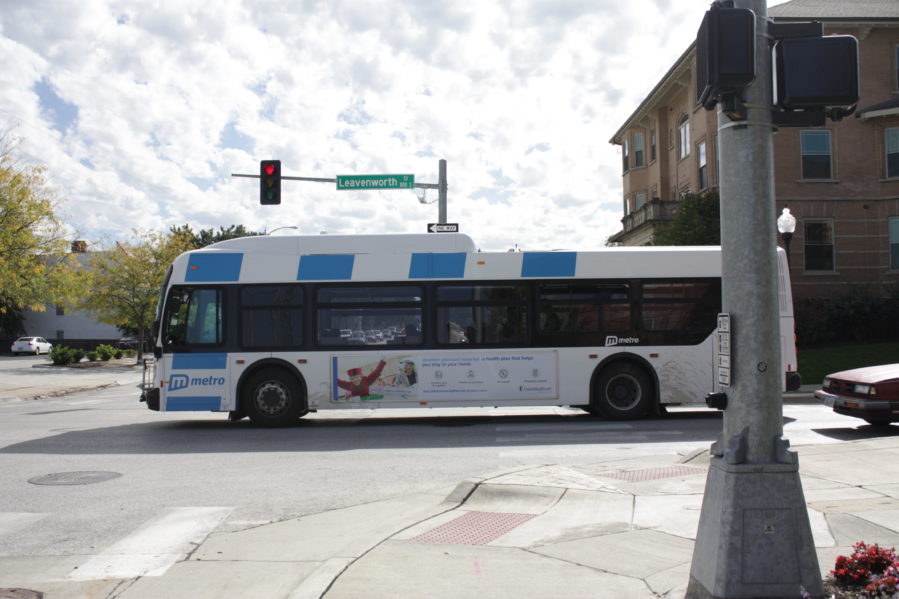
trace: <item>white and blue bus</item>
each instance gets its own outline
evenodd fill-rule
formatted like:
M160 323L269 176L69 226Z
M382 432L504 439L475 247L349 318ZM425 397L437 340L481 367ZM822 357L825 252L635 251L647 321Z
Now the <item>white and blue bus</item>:
M154 360L146 362L142 399L152 411L217 411L268 426L286 426L309 412L331 409L435 407L574 406L609 419L632 419L663 411L666 405L703 404L706 395L716 390L715 358L716 318L721 309L721 261L718 247L620 247L591 252L478 252L470 238L457 234L383 235L262 236L233 239L182 254L173 263L163 284L154 331ZM783 250L778 253L784 388L798 388L791 294Z

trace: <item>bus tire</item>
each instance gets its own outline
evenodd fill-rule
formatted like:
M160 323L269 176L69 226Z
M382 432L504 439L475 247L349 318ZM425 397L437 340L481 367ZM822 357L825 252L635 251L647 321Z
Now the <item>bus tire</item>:
M610 420L624 420L640 418L646 415L649 411L653 401L653 384L645 369L632 363L620 362L607 366L600 371L595 383L591 412Z
M251 375L243 385L241 395L241 411L247 415L254 424L270 427L281 427L290 425L305 413L305 400L300 382L291 374L280 368L265 368Z

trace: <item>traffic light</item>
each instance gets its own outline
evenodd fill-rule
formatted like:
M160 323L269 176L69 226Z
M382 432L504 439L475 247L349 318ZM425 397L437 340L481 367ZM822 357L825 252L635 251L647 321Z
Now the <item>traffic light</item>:
M709 111L727 96L737 96L755 79L755 37L756 29L755 14L749 9L726 7L721 7L716 1L705 15L696 38L696 101Z
M281 164L280 160L262 160L260 163L260 203L263 205L273 205L281 203Z
M858 42L854 36L838 36L786 38L778 41L774 52L775 88L775 104L783 110L811 110L832 107L847 108L857 104L859 99L859 79Z

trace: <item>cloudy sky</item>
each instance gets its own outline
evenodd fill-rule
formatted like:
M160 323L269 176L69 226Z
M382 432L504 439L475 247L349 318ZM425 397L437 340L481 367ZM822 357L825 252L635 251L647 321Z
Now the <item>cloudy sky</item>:
M258 231L291 225L299 229L283 233L425 233L427 223L437 221L437 204L422 204L413 190L346 191L328 183L283 182L281 206L259 206L258 181L231 177L231 173L258 173L259 159L281 159L285 175L331 178L347 174L414 174L416 183L437 183L439 159L448 160L448 216L484 250L600 247L619 228L622 211L619 152L607 141L690 43L710 2L702 0L267 0L0 0L0 131L14 128L24 162L46 166L74 234L97 246L130 239L132 228L160 230L186 223L197 229L241 224ZM428 191L424 201L437 200L436 191Z

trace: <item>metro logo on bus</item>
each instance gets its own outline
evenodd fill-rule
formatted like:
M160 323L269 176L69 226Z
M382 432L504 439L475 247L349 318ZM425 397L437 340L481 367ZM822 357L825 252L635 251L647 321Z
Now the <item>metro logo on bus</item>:
M616 336L608 335L605 340L605 346L607 347L621 345L636 345L640 342L639 338L634 337L630 337L620 338Z
M180 374L173 374L170 379L168 385L168 391L171 392L185 389L191 386L210 386L225 385L225 377L217 377L211 376L190 378L186 375Z

